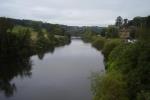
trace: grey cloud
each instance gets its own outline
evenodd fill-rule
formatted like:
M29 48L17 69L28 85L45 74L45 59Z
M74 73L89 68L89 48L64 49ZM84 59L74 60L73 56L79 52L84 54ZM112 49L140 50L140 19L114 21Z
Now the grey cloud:
M71 25L98 25L105 26L109 24L113 24L116 17L120 15L126 18L130 19L136 16L146 16L150 14L150 6L149 8L150 1L148 0L0 0L0 16L4 16L8 17L29 19L45 21L52 23L64 24Z

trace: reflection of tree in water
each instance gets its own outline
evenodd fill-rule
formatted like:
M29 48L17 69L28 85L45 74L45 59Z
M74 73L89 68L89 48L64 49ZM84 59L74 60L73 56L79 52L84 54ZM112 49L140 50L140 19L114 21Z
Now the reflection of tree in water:
M20 57L18 58L14 57L12 58L8 56L6 57L8 58L0 58L0 91L3 91L6 96L8 97L13 95L16 90L16 87L14 83L11 83L11 80L15 77L19 76L23 77L30 76L31 74L31 62L29 57L25 58L20 58Z
M53 53L55 49L54 47L50 47L46 50L41 50L37 52L37 55L40 60L42 60L44 58L45 54L51 52L49 53Z
M14 78L18 76L23 77L31 77L29 76L33 73L31 73L32 65L30 59L31 55L30 50L22 48L20 50L15 48L16 47L12 48L9 47L9 46L4 50L0 49L0 91L3 91L6 97L14 96L13 95L16 90L16 88L15 83L10 82L14 79ZM47 50L42 50L38 52L37 51L38 58L42 60L43 59L46 52L50 52L52 53L54 52L54 48L52 47L51 49ZM3 44L5 43L1 44L1 45L5 45ZM2 43L1 41L0 43Z
M11 83L11 82L14 78L18 76L23 77L30 77L32 73L31 72L32 66L30 58L29 53L25 53L23 52L28 52L30 51L26 51L22 52L22 50L17 50L15 53L12 49L10 50L7 49L7 54L1 53L0 56L0 91L3 91L6 97L9 97L13 95L16 90L16 87L14 83ZM43 51L42 50L37 53L38 57L42 60L44 58L45 52L49 52L53 53L54 52L54 48L51 48L51 49Z
M0 54L0 91L3 91L6 97L9 97L13 95L16 90L16 88L15 83L10 82L14 79L14 78L18 76L23 77L30 77L32 73L31 72L32 66L31 62L30 57L29 55L25 55L22 51L23 50L18 50L15 52L11 50L7 50L7 55L6 53ZM43 60L46 51L41 51L37 54L39 58L39 59ZM47 49L47 52L49 52L53 53L54 49L54 48L53 48L48 51Z
M20 76L23 77L30 76L31 74L31 66L30 57L32 53L30 44L31 44L29 31L27 30L22 30L20 34L16 34L12 33L13 23L9 22L10 21L5 18L0 18L0 91L3 91L6 96L12 96L14 92L16 89L16 87L14 83L11 83L14 77Z
M65 42L65 38L61 39L57 39L53 36L55 35L49 35L47 40L44 36L43 33L39 32L38 40L34 43L32 39L31 38L31 34L29 30L27 29L21 30L17 33L15 33L12 31L14 26L14 23L10 21L6 18L0 18L0 91L3 91L7 97L12 96L14 92L16 89L16 87L14 83L11 83L14 77L20 76L23 77L30 76L31 74L31 67L30 57L33 55L38 55L39 59L43 60L45 52L49 52L53 53L56 46L64 45L68 42L70 43L70 41L66 41ZM68 40L67 37L66 39Z

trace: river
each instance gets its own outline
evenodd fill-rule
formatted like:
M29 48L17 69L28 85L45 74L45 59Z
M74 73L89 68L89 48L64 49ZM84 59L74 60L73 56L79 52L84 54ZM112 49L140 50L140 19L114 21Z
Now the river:
M54 52L52 53L46 53L42 59L39 59L39 57L35 55L30 58L31 68L28 73L26 71L22 73L9 75L9 77L10 81L4 84L3 85L1 79L0 82L0 100L92 100L92 96L89 77L91 76L91 72L102 71L104 71L103 56L100 52L93 48L90 44L86 43L79 39L72 39L72 42L68 45L61 47L56 48ZM28 75L23 76L24 73Z

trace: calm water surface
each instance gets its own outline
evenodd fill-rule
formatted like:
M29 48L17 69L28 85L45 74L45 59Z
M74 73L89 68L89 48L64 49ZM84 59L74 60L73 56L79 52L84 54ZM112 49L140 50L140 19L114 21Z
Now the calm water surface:
M42 60L37 56L30 57L30 61L32 65L29 73L25 76L19 74L17 75L12 76L12 78L9 84L11 84L10 89L10 91L7 91L7 86L5 86L6 90L4 93L1 81L0 82L1 87L0 92L0 100L92 100L92 94L90 88L90 81L89 77L91 76L91 72L102 71L104 70L103 59L103 57L101 53L95 49L89 44L83 42L79 39L73 39L70 45L64 46L65 47L60 47L55 49L54 53L46 53ZM7 96L5 92L13 92L11 96Z

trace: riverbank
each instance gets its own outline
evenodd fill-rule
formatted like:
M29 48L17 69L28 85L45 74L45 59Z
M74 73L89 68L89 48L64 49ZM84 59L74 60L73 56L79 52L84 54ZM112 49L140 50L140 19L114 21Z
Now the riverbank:
M29 57L33 55L38 54L40 55L46 52L53 52L55 47L56 47L68 44L70 43L70 39L71 39L70 35L66 34L67 33L55 34L59 31L56 30L63 31L60 27L55 26L53 27L57 29L51 29L50 31L45 27L41 27L40 24L47 25L46 23L29 21L24 21L24 23L28 23L25 26L21 20L17 20L17 23L16 20L14 19L0 17L0 28L1 26L0 35L0 58L3 59L7 60L11 56L20 58L25 57ZM18 22L19 22L20 22L19 25ZM20 24L21 22L23 24ZM49 25L48 23L48 27ZM30 22L30 25L29 23ZM32 25L33 24L35 25Z
M106 73L94 73L91 79L92 83L91 85L93 93L93 100L149 100L150 96L150 85L149 87L150 81L149 77L150 75L150 63L149 61L150 57L149 52L150 54L150 42L148 37L150 36L148 34L149 32L147 28L144 32L144 27L143 30L140 34L136 41L132 42L126 42L122 39L117 37L116 38L112 38L104 37L93 34L85 35L87 37L83 37L83 40L87 40L84 42L89 42L91 43L93 47L97 48L97 50L101 51L105 58L104 63L105 61L105 65Z

